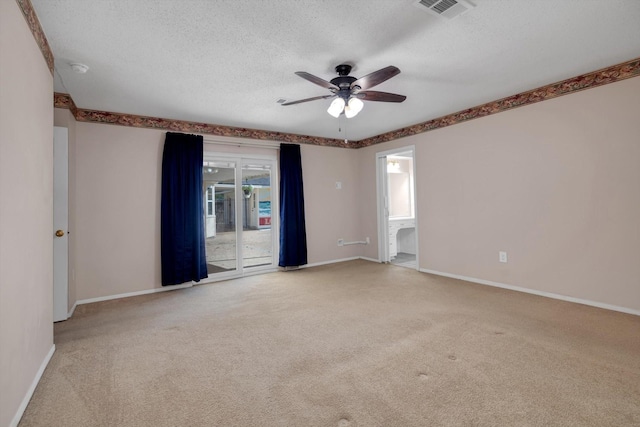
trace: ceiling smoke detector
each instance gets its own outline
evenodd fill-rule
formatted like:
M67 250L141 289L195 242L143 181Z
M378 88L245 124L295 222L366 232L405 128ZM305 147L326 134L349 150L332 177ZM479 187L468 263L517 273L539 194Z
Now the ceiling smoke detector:
M90 68L86 65L81 63L70 63L69 65L73 71L79 74L83 74L87 72L89 69Z
M452 19L463 14L476 6L465 0L419 0L414 3L414 5L424 11L441 18Z

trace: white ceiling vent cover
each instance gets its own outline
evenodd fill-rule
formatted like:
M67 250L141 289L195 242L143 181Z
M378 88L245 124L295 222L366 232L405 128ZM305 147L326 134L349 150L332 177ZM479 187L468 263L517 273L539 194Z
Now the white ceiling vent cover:
M422 10L439 17L448 19L452 19L466 12L476 6L464 0L419 0L413 4Z

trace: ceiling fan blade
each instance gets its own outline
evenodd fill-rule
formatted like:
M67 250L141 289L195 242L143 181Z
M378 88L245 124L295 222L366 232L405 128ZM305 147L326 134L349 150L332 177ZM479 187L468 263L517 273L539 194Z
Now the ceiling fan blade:
M351 84L351 89L355 89L357 85L360 89L357 90L365 90L375 86L391 78L400 73L400 71L397 67L393 66L389 66L384 68L367 75L356 80Z
M339 87L325 80L303 71L298 71L300 72L295 72L295 74L307 80L324 88L337 91Z
M322 99L326 99L335 97L336 95L331 94L331 95L318 96L294 101L285 102L280 105L285 106L297 104L312 101Z
M397 94L384 92L374 91L363 91L353 95L353 96L368 101L393 102L397 103L402 102L406 99L406 96Z

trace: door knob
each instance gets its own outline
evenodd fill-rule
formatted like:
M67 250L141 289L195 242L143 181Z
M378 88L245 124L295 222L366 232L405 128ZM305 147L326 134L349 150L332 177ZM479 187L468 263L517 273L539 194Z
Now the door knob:
M65 234L63 230L57 230L55 233L55 234L57 237L61 237Z

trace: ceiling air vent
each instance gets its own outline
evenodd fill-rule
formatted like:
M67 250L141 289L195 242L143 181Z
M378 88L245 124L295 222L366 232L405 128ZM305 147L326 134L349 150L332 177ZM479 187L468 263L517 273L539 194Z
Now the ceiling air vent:
M441 18L452 19L464 13L475 6L464 0L419 0L413 4L425 11Z

